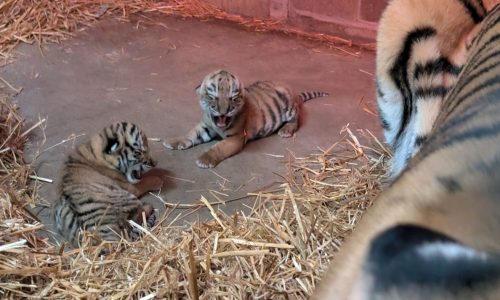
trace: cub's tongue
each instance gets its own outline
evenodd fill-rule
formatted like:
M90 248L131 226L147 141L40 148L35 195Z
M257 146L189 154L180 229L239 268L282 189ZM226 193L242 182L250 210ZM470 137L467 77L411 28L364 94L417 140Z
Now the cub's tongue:
M225 115L221 115L221 116L216 117L216 125L221 128L226 127L226 121L227 117Z

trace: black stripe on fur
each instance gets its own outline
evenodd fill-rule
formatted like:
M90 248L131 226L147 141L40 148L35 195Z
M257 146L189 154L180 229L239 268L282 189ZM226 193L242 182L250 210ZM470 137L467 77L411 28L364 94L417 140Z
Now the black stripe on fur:
M458 75L460 71L460 67L458 67L450 63L447 59L442 57L433 61L429 61L424 64L416 64L414 75L414 79L417 80L424 75L430 76L438 74L443 72L448 73L454 75Z
M421 136L417 136L415 141L415 145L418 147L419 147L426 141L428 137L425 135L419 135Z
M433 97L444 97L448 93L449 89L445 87L441 86L437 86L439 87L420 88L416 89L415 92L415 99L423 99Z
M396 140L399 139L407 126L411 117L413 102L407 71L409 62L412 52L413 45L419 41L427 39L436 35L436 30L430 27L422 27L409 32L404 42L402 49L397 58L393 66L390 70L390 76L402 94L403 100L403 110L401 126L396 136Z
M329 96L329 93L325 92L317 91L308 91L304 92L300 92L299 96L302 102L304 102L317 98L322 97Z
M384 130L389 131L390 129L390 125L386 119L381 115L379 113L379 117L381 126Z
M478 12L476 8L471 2L470 0L460 0L459 2L465 7L470 16L473 20L475 24L476 24L480 23L483 19L484 18L483 16L485 12L485 10L481 2L480 5L483 11L482 12Z
M376 85L376 89L377 95L379 98L383 98L384 96L384 92L383 94L381 87L380 89L380 84L377 80Z
M374 279L373 290L379 292L411 287L432 288L442 288L454 292L479 284L493 282L500 278L500 257L492 256L485 260L479 252L441 233L415 225L398 225L383 232L374 239L369 250L367 269ZM448 246L463 250L463 253L459 252L455 255L446 252ZM435 251L424 251L426 247L434 247ZM478 255L465 255L470 252Z
M460 97L457 97L453 103L452 102L453 106L451 106L449 110L446 110L447 114L451 114L456 108L460 106L460 104L471 96L479 92L484 89L488 88L494 84L498 84L498 79L499 75L497 75L497 77L492 78L482 83ZM478 76L479 76L488 72L492 69L498 67L500 64L500 60L493 65L486 68L482 68L478 73L473 75Z

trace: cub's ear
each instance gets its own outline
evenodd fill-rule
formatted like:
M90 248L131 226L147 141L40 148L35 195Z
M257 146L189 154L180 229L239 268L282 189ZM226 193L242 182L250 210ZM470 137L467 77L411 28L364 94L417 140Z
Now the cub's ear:
M199 85L195 88L195 92L199 95L200 95L201 89L201 84Z
M112 154L116 152L119 148L119 141L116 139L112 138L108 138L106 147L105 149L105 153L108 154Z

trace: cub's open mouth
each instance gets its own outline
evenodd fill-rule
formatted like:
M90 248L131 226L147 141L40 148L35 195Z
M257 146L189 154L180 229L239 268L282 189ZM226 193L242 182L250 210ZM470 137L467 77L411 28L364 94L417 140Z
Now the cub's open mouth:
M131 173L131 177L136 180L140 180L142 177L142 173L138 170L133 170Z
M128 182L133 184L137 183L141 180L142 176L142 173L140 169L134 168L132 168L127 170L126 174L125 174L128 181Z
M214 124L218 127L220 128L224 128L227 127L230 122L231 119L232 118L226 115L221 115L219 116L212 116Z

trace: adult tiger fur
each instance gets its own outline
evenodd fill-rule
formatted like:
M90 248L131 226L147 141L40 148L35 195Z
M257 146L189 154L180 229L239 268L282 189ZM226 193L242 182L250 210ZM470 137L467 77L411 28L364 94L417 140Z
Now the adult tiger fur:
M149 170L157 163L151 158L146 136L139 127L131 123L123 122L113 124L105 128L98 134L93 135L90 140L78 146L69 156L63 167L61 179L58 188L58 197L53 207L55 224L58 232L74 246L79 246L81 230L94 231L98 233L102 239L112 241L120 239L120 234L130 239L138 238L137 232L131 230L128 220L133 220L142 225L143 212L149 226L154 225L155 217L152 206L141 202L138 197L147 192L160 189L164 182L163 178L164 172L159 169Z
M401 174L379 197L367 212L340 251L319 286L313 299L426 299L499 299L500 295L500 60L500 6L497 6L484 20L480 31L471 44L469 57L456 83L444 101L434 127L419 151Z
M184 137L168 139L163 145L169 149L182 150L210 141L217 137L223 138L206 152L200 156L196 162L200 168L212 168L225 159L241 151L246 143L251 140L267 136L279 129L278 134L282 137L292 137L298 128L300 107L302 103L311 99L329 95L324 92L305 92L293 97L289 88L266 81L258 81L245 88L242 83L236 76L225 70L217 70L208 74L197 89L199 100L203 113L201 122L197 125Z
M391 163L390 177L394 179L403 169L409 160L417 151L430 132L441 107L442 100L454 84L467 56L466 48L486 13L483 2L479 0L394 0L389 3L380 20L377 38L376 77L379 114L385 138L394 153Z

